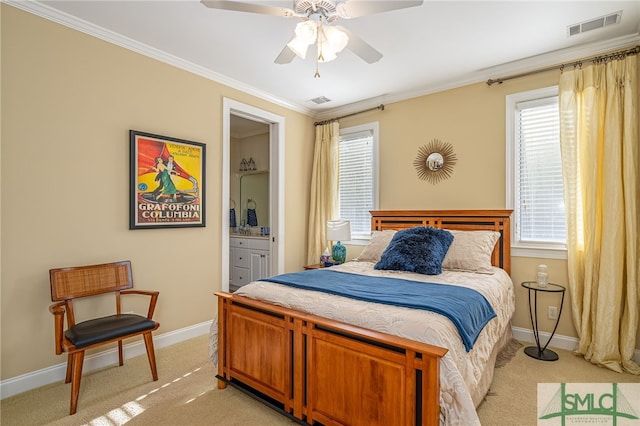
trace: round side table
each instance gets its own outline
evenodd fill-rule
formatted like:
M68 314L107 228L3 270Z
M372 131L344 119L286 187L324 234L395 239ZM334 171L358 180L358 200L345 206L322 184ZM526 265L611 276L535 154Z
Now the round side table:
M541 286L535 281L527 281L520 284L524 287L528 289L529 312L535 340L536 346L525 347L524 351L527 355L538 360L549 361L554 361L559 359L558 354L547 348L556 330L560 320L566 288L558 284L549 283L545 286ZM559 309L554 328L546 344L541 346L539 334L537 308L537 296L539 292L561 293L561 299ZM533 304L532 301L532 294L533 296Z

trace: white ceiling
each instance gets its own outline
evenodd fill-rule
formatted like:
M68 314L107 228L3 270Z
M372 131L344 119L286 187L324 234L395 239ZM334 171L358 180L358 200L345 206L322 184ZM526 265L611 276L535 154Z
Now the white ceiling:
M379 62L368 64L346 49L334 61L320 65L321 78L314 78L316 64L311 54L304 60L297 58L287 65L274 64L274 60L291 37L299 19L211 9L195 0L169 1L46 1L42 2L3 0L7 3L151 56L321 119L338 114L493 78L593 56L614 49L640 44L640 1L426 1L421 6L339 21L343 25L385 55ZM622 10L620 23L568 38L567 26ZM291 8L292 1L251 2ZM318 106L309 100L322 96L331 101Z

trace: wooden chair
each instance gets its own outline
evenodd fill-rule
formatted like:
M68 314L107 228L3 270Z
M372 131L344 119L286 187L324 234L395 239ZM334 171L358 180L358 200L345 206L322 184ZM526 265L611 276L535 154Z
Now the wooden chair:
M119 366L123 366L123 357L122 340L142 334L144 339L153 379L158 380L152 333L160 324L152 319L159 292L134 290L130 260L112 263L54 269L50 269L51 300L55 302L49 309L54 316L55 330L55 345L56 355L67 351L68 357L65 383L71 382L71 393L70 414L76 414L85 350L118 341ZM73 305L73 299L99 295L114 292L116 305L115 315L92 319L76 323ZM150 296L147 317L134 314L121 314L121 295L136 294ZM64 319L66 313L67 330L64 329Z

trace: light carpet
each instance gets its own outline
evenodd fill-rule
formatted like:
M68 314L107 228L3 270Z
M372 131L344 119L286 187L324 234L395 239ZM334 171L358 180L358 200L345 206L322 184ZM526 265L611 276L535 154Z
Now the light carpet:
M203 336L156 351L159 380L153 383L146 354L126 361L123 367L112 366L83 376L77 414L69 416L70 385L62 383L53 384L2 400L1 404L0 421L2 425L94 425L244 425L294 425L294 422L232 387L218 390L214 367L208 358L208 336ZM561 360L554 362L538 361L524 354L522 348L516 347L515 356L502 367L496 369L491 390L477 411L483 425L536 425L536 383L541 382L638 382L640 378L632 375L615 373L595 366L566 351L558 350Z

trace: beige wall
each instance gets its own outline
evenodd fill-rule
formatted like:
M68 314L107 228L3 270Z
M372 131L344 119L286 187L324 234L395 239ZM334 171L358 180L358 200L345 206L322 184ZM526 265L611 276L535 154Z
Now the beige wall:
M380 209L501 209L506 207L505 127L507 95L558 84L559 72L555 71L514 80L490 87L483 83L476 84L386 105L384 111L359 115L341 121L341 127L349 127L373 121L380 122ZM520 282L535 279L536 266L541 263L549 265L549 281L567 286L567 261L559 260L512 257L512 276L516 291L516 311L513 321L513 326L530 329L527 290L521 287ZM451 177L435 185L418 179L413 163L420 147L435 138L453 145L457 160ZM554 322L546 318L547 305L559 306L559 298L547 293L539 298L540 330L552 332ZM560 323L556 334L577 337L570 311L571 295L567 292ZM348 246L349 258L357 256L361 250L358 246ZM636 347L640 349L640 331Z
M216 313L215 291L220 290L222 113L222 97L227 97L285 117L285 160L286 192L285 207L286 235L285 269L296 270L303 264L306 240L307 194L313 142L313 119L187 72L2 4L1 29L2 54L1 245L1 366L2 380L66 361L54 354L52 315L47 311L50 302L48 274L49 268L132 259L135 287L161 291L155 318L161 323L160 334L213 319ZM206 228L128 230L129 182L129 128L199 142L207 145ZM105 309L101 304L88 309Z

